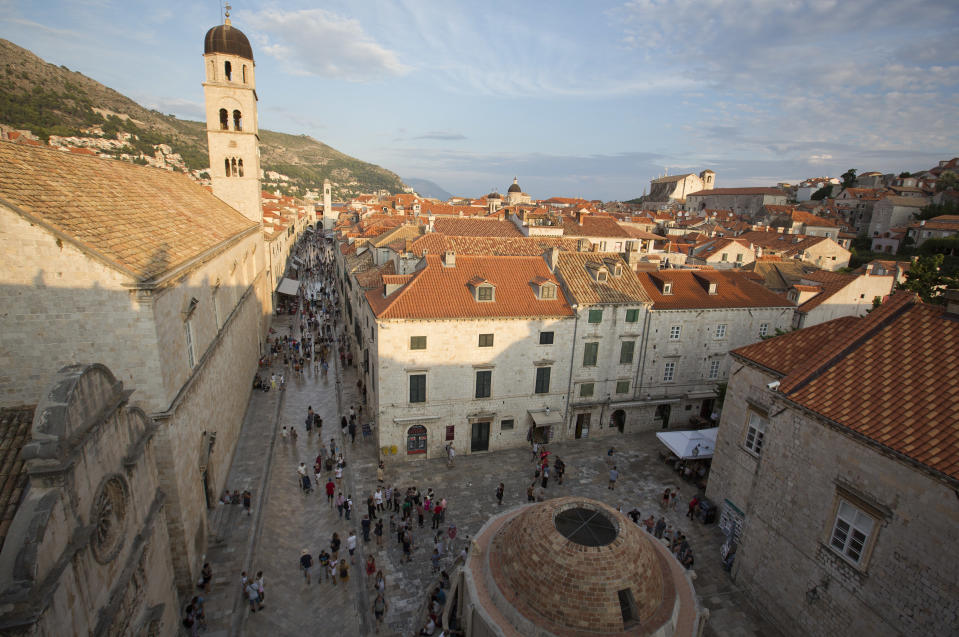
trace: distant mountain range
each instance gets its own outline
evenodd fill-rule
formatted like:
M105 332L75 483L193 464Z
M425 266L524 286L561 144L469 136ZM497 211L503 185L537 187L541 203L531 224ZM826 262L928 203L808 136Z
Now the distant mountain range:
M181 155L184 165L193 171L209 168L205 123L185 120L145 108L118 92L66 67L49 64L29 51L0 38L0 123L15 129L28 130L45 141L51 136L89 136L88 128L100 127L104 137L115 138L118 132L128 132L135 136L128 143L130 151L153 157L156 145L165 144ZM306 135L293 135L260 129L261 168L265 171L274 171L290 178L282 183L301 187L292 192L302 194L306 189L321 190L324 179L330 178L335 199L343 199L358 194L383 190L395 193L403 192L404 184L397 175L385 169L344 154Z
M414 178L407 178L403 180L408 186L412 187L419 196L427 198L434 198L443 201L450 199L453 195L435 183L426 179Z

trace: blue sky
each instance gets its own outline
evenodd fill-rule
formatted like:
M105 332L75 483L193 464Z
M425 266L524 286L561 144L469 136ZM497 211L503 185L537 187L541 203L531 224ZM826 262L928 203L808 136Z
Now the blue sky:
M921 169L959 153L959 6L955 0L774 0L673 0L506 2L331 0L324 2L235 0L232 23L251 39L256 63L261 127L307 134L342 151L409 177L430 179L454 193L472 197L508 187L514 175L533 197L566 196L620 200L636 196L667 168L671 174L713 168L719 186L764 185L822 175L838 175L851 167L882 172ZM202 119L202 40L207 29L221 22L219 0L82 0L0 0L0 35L48 60L81 72L153 108L190 119Z

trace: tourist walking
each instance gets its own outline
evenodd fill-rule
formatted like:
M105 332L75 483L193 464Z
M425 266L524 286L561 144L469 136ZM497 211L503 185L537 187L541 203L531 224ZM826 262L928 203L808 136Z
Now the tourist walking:
M303 571L305 579L307 585L310 585L310 570L313 565L313 560L308 550L304 548L301 552L300 563L301 570Z
M496 498L499 505L502 505L505 487L504 488L504 483L500 483L496 490Z
M609 476L609 481L608 490L614 490L617 479L618 481L619 473L615 465L610 469Z
M378 592L372 604L372 609L375 620L375 633L379 633L380 628L383 622L384 616L388 609L388 605L382 592Z

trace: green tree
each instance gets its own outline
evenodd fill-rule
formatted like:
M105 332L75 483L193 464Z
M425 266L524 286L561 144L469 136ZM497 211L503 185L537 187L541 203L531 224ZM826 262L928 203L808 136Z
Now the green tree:
M943 254L929 254L920 256L915 260L906 276L906 281L900 285L900 289L908 290L918 294L923 301L929 303L944 304L944 299L941 292L947 288L959 286L959 279L942 271L942 265L945 258Z
M954 190L959 189L959 178L958 174L951 172L946 172L940 175L936 182L935 188L936 192L941 192L948 189Z
M819 201L826 198L831 197L832 189L832 184L828 184L814 192L811 196L811 200Z
M842 182L843 188L849 188L854 186L856 181L856 177L857 169L850 169L841 175Z
M907 171L903 171L897 176L900 178L907 178L911 177L911 173Z

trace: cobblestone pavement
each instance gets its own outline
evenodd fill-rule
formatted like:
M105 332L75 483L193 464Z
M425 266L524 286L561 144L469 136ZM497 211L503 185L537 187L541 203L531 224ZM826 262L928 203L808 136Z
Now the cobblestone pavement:
M339 416L358 403L355 368L340 369L337 359L327 378L308 372L301 378L290 379L286 392L254 393L229 478L230 488L254 487L254 513L247 517L239 506L222 506L210 516L221 543L213 543L208 554L216 575L207 606L211 635L298 635L314 633L345 635L372 635L370 585L362 568L369 553L386 575L389 609L384 634L413 635L421 622L427 592L435 580L430 561L434 533L428 521L414 532L414 560L402 564L400 547L388 531L388 510L382 548L363 543L360 527L367 497L375 490L378 452L374 442L358 436L354 446L339 433ZM775 636L780 634L749 604L720 566L719 549L724 537L715 525L704 526L685 517L686 503L696 491L657 458L661 447L652 432L642 434L553 443L549 450L568 465L563 486L551 480L544 497L581 495L659 517L659 498L667 486L680 488L678 509L664 514L670 524L686 533L696 554L696 593L710 612L707 636ZM448 500L449 508L443 531L451 522L458 527L457 539L442 563L444 569L452 566L452 558L491 515L526 502L526 487L532 482L534 466L527 448L457 457L452 469L442 459L388 464L384 482L399 487L417 486L424 494L429 487ZM353 496L356 511L352 520L341 519L328 505L322 487L307 495L298 488L295 470L301 460L311 466L322 441L332 438L344 449L347 465L341 490ZM345 542L340 557L347 555L345 539L350 528L356 530L359 545L349 579L334 586L314 568L309 587L298 567L299 554L305 547L315 557L337 531ZM266 607L253 615L239 593L240 570L265 572ZM615 491L608 490L605 452L611 444L616 447L615 461L621 473ZM325 422L321 434L305 435L303 424L309 404ZM298 427L298 441L283 441L277 432L283 425ZM500 481L507 486L502 508L496 505L495 490Z

